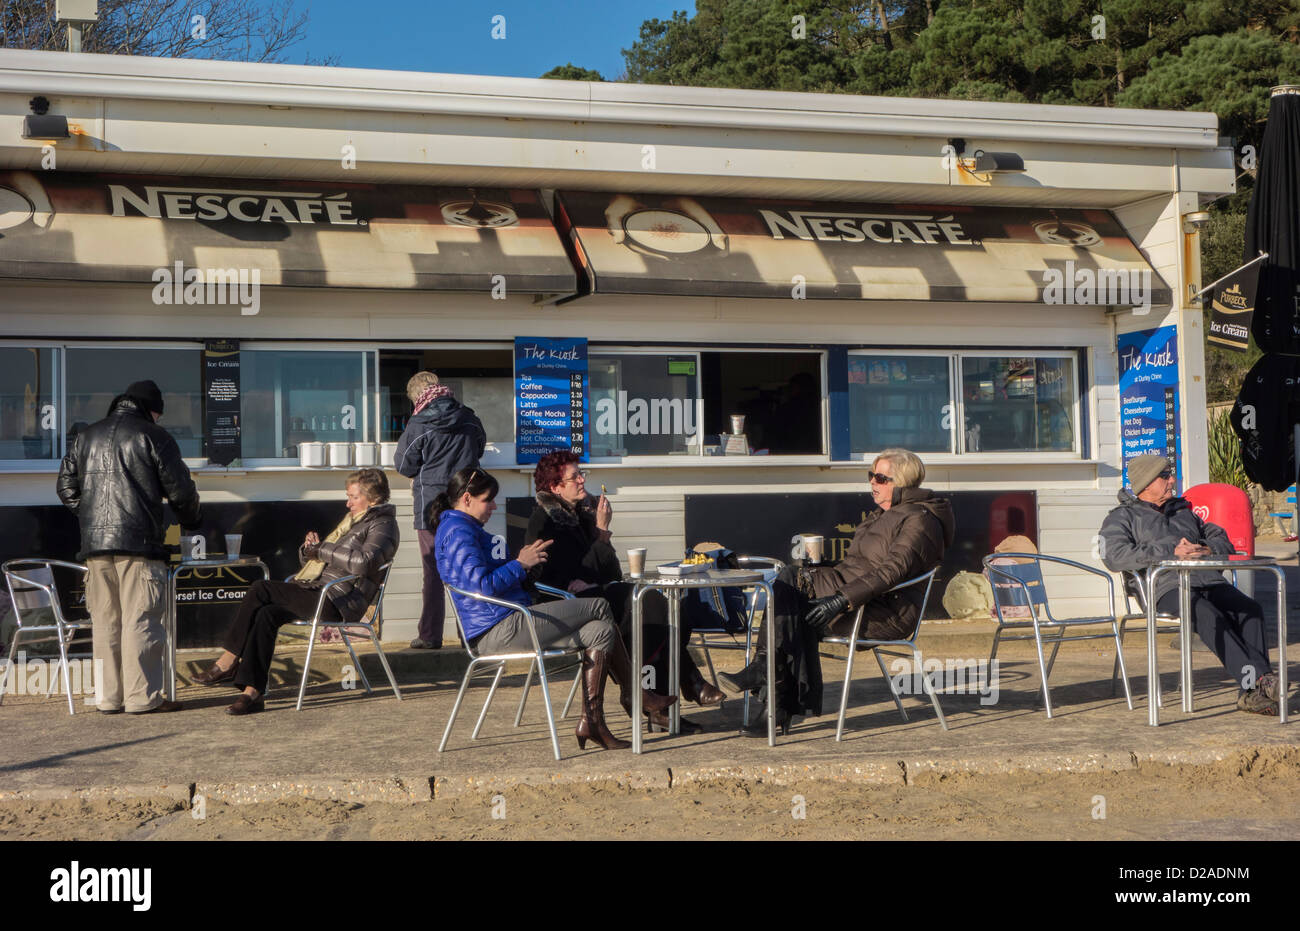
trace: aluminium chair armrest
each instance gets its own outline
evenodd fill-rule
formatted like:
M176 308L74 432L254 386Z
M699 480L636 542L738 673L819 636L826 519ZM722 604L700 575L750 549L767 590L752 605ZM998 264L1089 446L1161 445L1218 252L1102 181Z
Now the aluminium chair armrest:
M541 583L535 583L535 588L540 592L557 597L564 600L571 600L577 597L574 593Z

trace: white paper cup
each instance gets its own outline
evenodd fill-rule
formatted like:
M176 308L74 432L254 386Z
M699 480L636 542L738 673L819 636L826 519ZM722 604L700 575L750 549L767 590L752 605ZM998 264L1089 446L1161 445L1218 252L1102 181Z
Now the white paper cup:
M730 417L732 435L740 435L744 434L745 424L745 415L740 415L732 414Z
M801 535L807 561L814 564L821 563L823 558L824 542L824 538L820 535L805 534Z
M644 573L646 550L645 548L628 548L627 553L630 576L634 578L640 578Z
M242 539L242 534L226 534L225 537L227 556L233 558L237 558L240 554L240 550Z

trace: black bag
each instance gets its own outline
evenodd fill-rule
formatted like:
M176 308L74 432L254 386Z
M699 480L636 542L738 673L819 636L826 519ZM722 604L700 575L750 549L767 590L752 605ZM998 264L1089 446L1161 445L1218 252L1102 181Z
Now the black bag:
M691 629L722 629L729 633L739 633L747 629L749 618L747 607L748 601L744 589L739 587L727 587L719 589L694 589L687 592L682 603L683 623ZM733 551L726 548L701 552L712 560L718 569L740 569L736 555Z

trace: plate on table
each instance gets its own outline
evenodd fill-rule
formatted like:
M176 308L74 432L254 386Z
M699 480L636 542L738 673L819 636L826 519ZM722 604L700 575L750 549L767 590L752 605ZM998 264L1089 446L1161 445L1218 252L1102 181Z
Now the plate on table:
M658 573L663 576L682 576L706 572L714 568L713 560L696 564L684 564L680 562L665 564L658 566Z

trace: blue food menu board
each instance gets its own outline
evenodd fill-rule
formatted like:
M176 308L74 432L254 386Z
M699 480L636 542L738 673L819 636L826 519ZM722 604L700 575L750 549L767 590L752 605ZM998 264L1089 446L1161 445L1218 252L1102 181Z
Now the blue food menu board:
M569 450L578 454L585 463L589 456L588 366L587 341L583 338L563 339L519 337L515 341L514 370L515 375L516 459L519 464L535 463L545 454L558 450Z
M1123 334L1118 337L1121 447L1124 466L1123 484L1128 485L1127 462L1136 456L1149 453L1165 455L1175 463L1178 489L1183 489L1181 458L1179 373L1176 327L1169 326L1156 329Z

